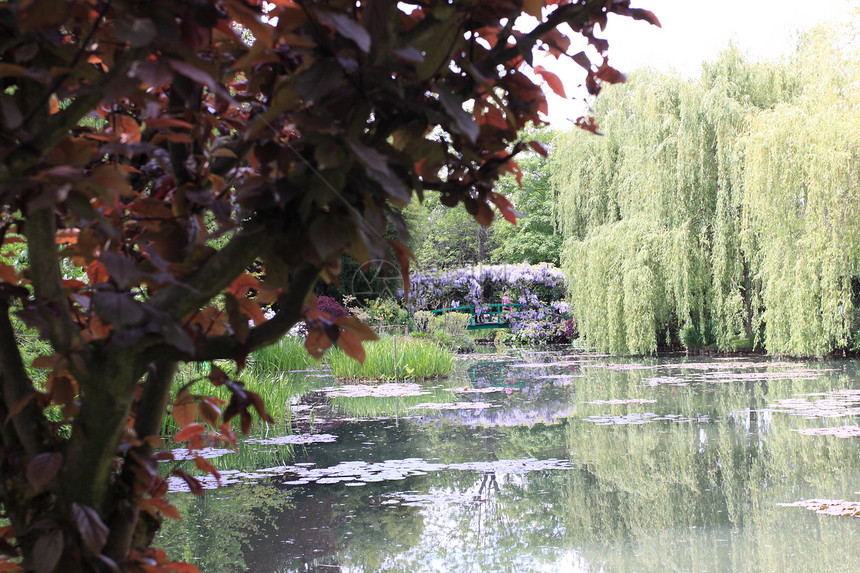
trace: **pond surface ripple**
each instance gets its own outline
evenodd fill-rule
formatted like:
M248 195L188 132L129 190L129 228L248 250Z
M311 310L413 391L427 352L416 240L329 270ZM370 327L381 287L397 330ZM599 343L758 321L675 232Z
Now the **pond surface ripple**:
M635 361L585 354L519 351L466 357L451 380L420 383L339 385L329 377L307 378L308 391L284 406L292 415L288 428L260 428L234 451L205 452L221 475L221 487L199 498L182 492L183 481L171 479L171 498L185 518L167 522L155 544L206 572L374 571L855 571L859 561L860 433L857 429L860 363L853 361L770 361L756 358L704 360L673 357ZM215 480L203 478L205 487L216 487ZM184 468L193 473L193 462L183 460Z

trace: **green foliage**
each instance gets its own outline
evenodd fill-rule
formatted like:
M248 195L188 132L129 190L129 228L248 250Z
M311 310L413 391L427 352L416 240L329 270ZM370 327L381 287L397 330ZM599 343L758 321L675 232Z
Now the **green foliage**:
M588 345L616 353L651 353L679 327L685 346L713 343L727 351L751 339L771 352L806 356L826 354L849 344L856 303L851 280L860 273L860 214L856 208L860 195L858 171L860 106L856 53L832 49L835 31L819 30L803 38L793 61L779 64L749 62L732 46L705 68L701 80L689 81L653 72L634 74L630 82L600 99L597 119L607 135L598 139L581 133L562 134L555 142L552 179L558 202L557 219L566 238L562 258L579 327ZM711 324L711 336L700 332L699 324Z
M557 229L554 214L554 200L550 178L550 159L531 151L519 157L517 161L521 172L521 185L515 175L509 174L499 181L498 190L510 200L519 214L516 226L501 218L495 220L491 228L489 259L494 264L506 263L510 264L547 262L558 265L563 238ZM552 147L552 133L544 130L528 134L535 140L541 142L551 153Z
M450 375L454 367L453 352L431 341L406 337L395 337L391 336L365 344L366 357L363 365L359 364L338 348L326 354L326 361L334 377L346 379L423 379ZM396 346L396 370L395 367L395 344Z
M466 351L472 349L474 345L472 340L467 334L467 328L471 320L471 314L456 312L449 312L439 315L424 310L413 313L412 323L416 330L411 334L415 338L428 338L454 351Z
M366 300L362 306L350 305L349 309L358 319L374 328L381 329L388 327L397 327L406 325L410 319L409 312L397 301L391 298L378 298ZM352 304L351 300L348 304Z
M516 226L500 216L495 219L490 227L483 227L465 213L445 208L437 198L430 198L422 203L414 201L404 209L404 216L411 235L410 244L423 270L458 268L486 263L497 264L511 264L548 262L557 265L563 236L557 230L553 213L554 207L550 177L549 159L529 149L517 158L519 173L509 173L499 180L496 190L512 203L518 215ZM549 150L552 146L552 131L531 129L523 131L522 137L539 142Z
M420 268L427 269L455 268L479 264L486 261L489 247L489 237L495 227L489 228L480 225L464 211L446 208L436 197L426 199L422 205L411 204L406 211L409 215L410 231L413 246Z

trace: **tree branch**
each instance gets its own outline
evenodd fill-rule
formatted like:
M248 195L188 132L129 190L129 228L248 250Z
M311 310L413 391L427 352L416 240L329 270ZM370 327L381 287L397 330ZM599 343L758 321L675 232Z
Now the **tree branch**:
M505 47L510 45L500 43L495 48L504 47L488 56L483 63L487 70L495 68L498 64L503 64L524 53L530 53L539 39L544 35L562 24L566 23L577 29L573 24L581 24L588 15L606 5L605 0L589 0L585 3L575 3L561 6L549 14L546 21L539 24L529 32L518 37L516 45Z
M30 277L34 287L35 295L41 304L43 314L46 305L50 305L52 311L58 312L58 317L50 316L45 318L48 324L48 335L55 350L61 354L68 354L73 347L82 346L78 329L72 316L68 301L64 295L55 239L56 225L54 210L50 208L43 208L30 215L25 228L30 265Z
M204 347L192 356L184 353L172 346L160 345L148 348L145 356L159 357L187 361L207 361L219 359L232 359L240 350L250 352L274 343L286 334L303 316L304 301L318 279L320 270L312 265L306 265L296 271L290 284L289 291L279 299L280 308L276 316L259 326L251 329L245 343L240 343L233 334L209 338Z
M139 446L134 448L126 455L120 480L125 491L114 513L109 519L110 536L106 545L109 550L108 555L118 563L123 563L128 557L139 516L139 508L130 501L135 480L140 469L138 460L149 460L153 452L153 446L148 442L144 442ZM136 409L135 431L138 438L158 435L169 401L172 381L176 372L176 361L163 361L151 365L143 386L143 392Z
M171 285L159 291L149 299L148 304L158 310L169 313L176 318L181 318L201 307L227 286L253 262L264 248L269 238L263 227L246 229L238 234L222 249L213 255L193 272L182 279L181 284Z
M80 61L95 33L98 29L104 16L112 4L106 1L99 10L94 20L93 26L68 64L65 66L69 71L59 75L37 104L31 109L20 125L25 128L44 105L48 103L50 97L70 75L72 70Z

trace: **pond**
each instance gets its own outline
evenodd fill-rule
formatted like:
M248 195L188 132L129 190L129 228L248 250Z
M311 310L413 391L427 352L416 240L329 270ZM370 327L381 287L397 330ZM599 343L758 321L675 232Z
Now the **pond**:
M339 385L327 376L305 372L307 392L293 400L289 428L258 430L233 452L213 451L206 453L222 474L222 486L199 497L177 491L170 497L185 518L166 522L156 542L173 558L192 562L205 572L250 571L856 571L860 558L860 521L853 501L860 500L860 363L853 361L790 361L758 358L698 359L679 356L625 361L598 355L521 351L463 357L457 375L446 381L371 385Z

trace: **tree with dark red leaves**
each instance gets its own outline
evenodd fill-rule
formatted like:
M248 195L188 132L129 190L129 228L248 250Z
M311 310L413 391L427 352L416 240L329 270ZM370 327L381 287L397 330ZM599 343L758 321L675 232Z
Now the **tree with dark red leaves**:
M155 465L170 454L156 453L163 416L170 410L182 429L174 439L196 446L235 439L229 421L235 416L247 431L252 411L269 420L261 399L216 367L207 379L232 391L228 405L184 389L171 397L171 380L179 363L232 359L242 368L247 353L274 342L300 319L310 324L306 347L317 357L334 341L357 358L373 333L349 315L335 319L316 309L310 293L317 280L337 281L340 257L348 252L362 262L384 258L392 245L407 278L409 254L399 210L414 194L439 193L445 206L462 205L480 224L490 224L496 208L507 220L516 221L510 202L492 190L499 175L516 169L515 156L527 146L543 153L541 145L517 140L523 126L541 124L548 107L540 83L563 94L559 78L531 61L536 51L573 60L586 69L588 92L624 78L606 62L607 43L594 35L612 12L658 24L651 12L630 8L628 0L429 0L407 5L390 1L214 0L189 1L23 0L0 3L0 238L5 249L22 242L26 258L0 258L0 496L9 525L0 530L0 571L195 570L191 565L171 563L149 544L163 517L178 517ZM25 365L16 336L17 319L37 331L53 350ZM571 47L561 25L590 42L595 61ZM388 220L400 231L399 242L382 238ZM201 489L196 477L176 468L194 492ZM45 385L31 380L32 367L48 372ZM266 321L262 308L276 302L277 314ZM199 470L218 473L200 456L196 459Z

